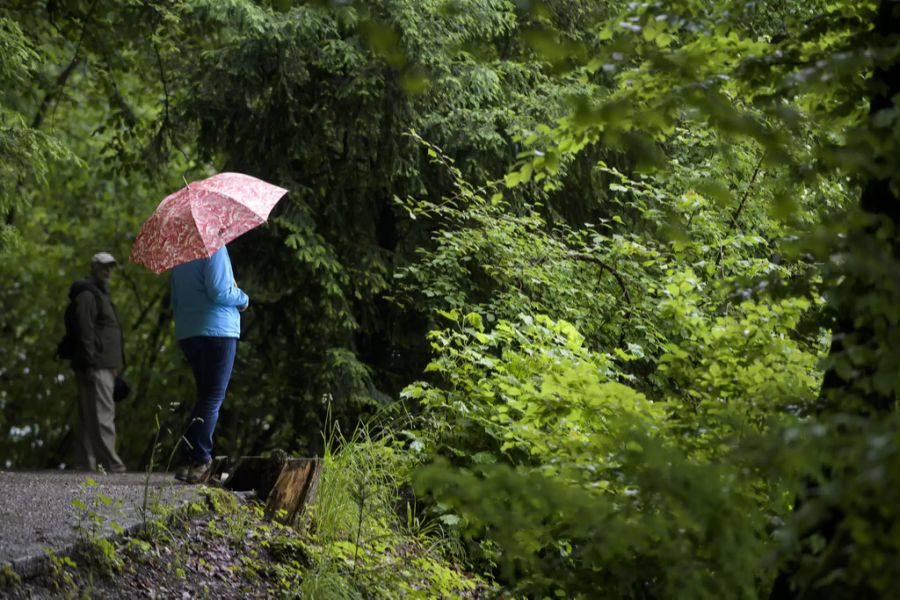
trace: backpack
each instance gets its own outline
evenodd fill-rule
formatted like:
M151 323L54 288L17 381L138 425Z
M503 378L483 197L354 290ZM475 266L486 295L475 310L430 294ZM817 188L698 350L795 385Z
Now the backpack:
M75 337L77 334L77 325L75 303L75 299L80 292L85 290L89 290L94 294L98 307L102 306L100 295L100 290L94 285L82 281L71 284L69 296L69 302L64 313L65 334L58 344L56 352L56 358L63 360L73 360L75 353ZM82 288L77 295L72 293L80 282Z

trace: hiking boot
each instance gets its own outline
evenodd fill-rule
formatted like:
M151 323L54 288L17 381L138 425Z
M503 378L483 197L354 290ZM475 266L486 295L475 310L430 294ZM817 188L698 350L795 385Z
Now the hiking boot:
M174 477L178 480L193 484L205 482L209 477L211 469L211 461L190 461L179 466L176 470Z

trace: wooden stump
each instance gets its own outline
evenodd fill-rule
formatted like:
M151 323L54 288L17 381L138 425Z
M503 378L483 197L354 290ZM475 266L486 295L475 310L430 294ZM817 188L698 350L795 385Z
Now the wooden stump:
M312 459L289 459L284 466L268 497L266 507L266 513L269 518L275 518L285 524L292 524L301 513L303 508L313 502L319 482L321 462L317 457ZM283 509L284 513L279 514Z
M289 525L301 514L304 507L314 501L319 481L321 466L321 458L288 458L280 456L270 458L266 457L242 457L237 463L233 472L226 477L222 484L224 488L236 491L255 491L257 498L266 501L266 516Z

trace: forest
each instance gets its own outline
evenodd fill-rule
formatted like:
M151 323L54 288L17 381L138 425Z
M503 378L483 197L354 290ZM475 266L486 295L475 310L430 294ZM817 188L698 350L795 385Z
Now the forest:
M236 279L251 298L216 439L216 454L326 456L351 507L331 517L344 542L360 549L360 529L396 549L411 535L488 583L497 598L888 598L900 596L900 218L900 2L893 0L667 0L0 0L0 469L54 469L69 466L77 401L71 367L55 358L70 283L88 272L91 254L107 250L120 261L110 286L123 326L131 397L117 406L118 449L129 469L145 470L176 444L195 392L191 372L175 341L169 278L127 261L136 234L162 198L189 182L227 171L249 174L289 190L265 224L228 244ZM350 577L341 597L375 597L398 582Z

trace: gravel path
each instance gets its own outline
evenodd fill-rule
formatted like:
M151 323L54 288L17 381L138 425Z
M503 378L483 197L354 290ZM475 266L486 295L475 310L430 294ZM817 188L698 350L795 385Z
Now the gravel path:
M141 523L140 512L145 493L145 473L106 474L64 471L0 471L0 565L11 563L14 569L23 577L29 577L40 571L46 561L45 548L49 547L56 552L65 552L76 541L78 525L91 526L108 534L112 532L111 521L128 531ZM169 504L181 504L197 497L197 487L176 482L170 474L155 474L150 477L149 498ZM77 508L72 502L81 500L86 508Z

